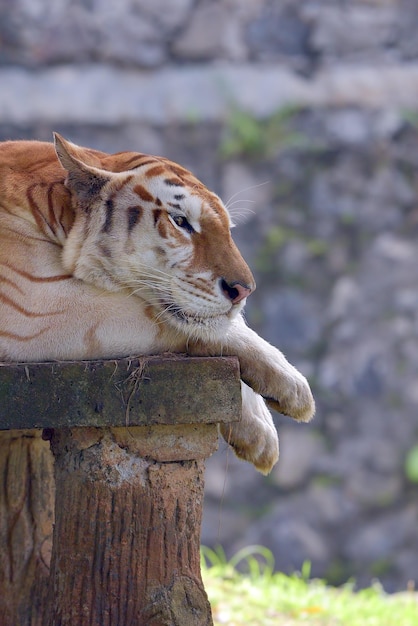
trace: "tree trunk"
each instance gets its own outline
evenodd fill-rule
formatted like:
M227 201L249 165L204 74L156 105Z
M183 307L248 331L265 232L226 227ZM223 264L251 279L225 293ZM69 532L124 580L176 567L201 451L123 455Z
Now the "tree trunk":
M217 430L215 425L184 425L109 429L73 429L55 431L51 442L56 461L56 519L51 567L50 609L47 624L54 626L207 626L212 624L211 612L200 574L200 534L204 479L204 459L216 448Z
M51 551L54 502L54 483L53 458L49 448L49 443L41 440L42 431L12 431L0 432L0 622L2 626L44 626L43 613L46 603L48 588L49 564Z

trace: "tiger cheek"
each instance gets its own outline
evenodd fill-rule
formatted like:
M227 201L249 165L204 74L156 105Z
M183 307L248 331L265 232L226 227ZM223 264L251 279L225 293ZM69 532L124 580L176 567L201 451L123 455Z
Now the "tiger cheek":
M153 250L158 260L165 261L167 257L167 251L161 246L155 246Z

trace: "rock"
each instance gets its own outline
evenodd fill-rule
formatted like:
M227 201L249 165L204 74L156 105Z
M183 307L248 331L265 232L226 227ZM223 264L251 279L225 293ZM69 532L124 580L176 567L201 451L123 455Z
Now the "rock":
M271 341L286 351L290 350L294 351L305 350L315 342L320 331L320 320L318 316L311 313L317 304L300 291L288 288L279 290L275 293L265 293L263 299L263 308L264 318L263 323L265 335Z
M370 508L386 506L395 503L402 493L403 482L401 474L379 473L364 469L357 469L353 467L346 481L346 493L347 497L354 499L366 509Z
M221 507L215 502L209 502L205 500L204 512L202 520L201 537L201 545L211 547L215 547L220 545L227 548L235 541L237 537L246 531L248 524L248 518L239 510L234 510L229 507Z
M132 13L141 13L159 24L168 32L172 32L182 27L189 18L190 13L193 8L193 0L177 0L174 3L170 0L155 0L151 3L147 0L131 0L131 9ZM102 0L106 5L108 0Z
M309 430L289 427L280 428L280 456L278 464L273 469L271 477L274 484L283 489L290 490L299 488L308 480L311 475L316 459L324 453L324 443L319 434Z
M296 571L300 571L303 564L307 560L311 562L313 576L319 575L325 571L326 563L331 553L331 546L323 532L312 522L311 497L305 495L292 496L284 500L260 520L252 524L242 538L234 542L232 546L232 553L247 545L260 544L267 547L274 555L277 569L289 573Z
M287 56L291 62L298 61L297 67L304 67L302 63L303 57L307 57L308 53L310 28L308 22L301 17L300 9L294 3L287 1L279 4L272 2L265 4L259 16L250 23L247 30L247 42L256 59L265 61Z
M391 262L392 263L399 263L403 264L407 263L416 257L417 253L415 245L411 242L407 242L404 238L401 238L391 233L384 233L376 239L374 246L374 252L383 259Z
M415 507L410 507L401 512L396 512L383 517L375 517L371 522L364 524L362 529L357 529L348 536L343 548L343 552L347 558L352 559L359 563L363 563L389 557L402 547L408 545L415 535L417 511Z
M246 50L241 38L239 23L231 14L226 3L218 3L216 4L203 4L198 6L194 12L191 20L183 33L173 44L173 52L180 57L196 60L208 59L217 56L240 60L246 57Z
M333 138L340 142L350 145L358 145L367 142L370 137L371 130L366 117L362 111L349 108L335 113L331 114L327 125L328 131Z
M315 510L316 522L322 530L325 536L328 528L333 529L334 536L334 540L329 542L331 544L337 539L337 528L342 527L348 522L353 520L358 514L360 509L357 503L347 498L341 491L337 483L333 484L326 484L330 477L322 476L323 484L320 477L316 478L316 482L309 488L309 498L307 504Z
M311 45L316 52L326 57L344 57L350 60L374 56L378 58L384 57L386 53L396 36L397 16L395 8L390 6L374 7L353 6L348 12L345 7L337 8L329 6L319 11L315 17L313 31L311 37Z
M222 198L231 215L233 220L238 226L247 222L255 215L261 215L270 201L271 203L272 185L271 181L267 181L260 177L255 170L242 162L234 161L230 161L225 163L221 173L222 179Z
M358 283L350 276L343 276L337 280L333 288L328 310L329 320L334 321L349 316L351 310L352 310L360 304L361 292Z

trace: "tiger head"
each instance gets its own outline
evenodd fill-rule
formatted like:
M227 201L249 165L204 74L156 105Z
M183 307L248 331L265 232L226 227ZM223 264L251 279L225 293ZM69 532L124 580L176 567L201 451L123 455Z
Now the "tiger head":
M145 302L147 314L160 323L166 323L186 336L197 339L219 339L227 329L231 320L242 310L247 297L255 288L254 278L230 236L231 220L220 198L209 190L187 170L165 158L127 152L109 155L78 147L55 134L55 146L58 157L67 174L66 185L71 194L75 219L64 245L62 258L65 269L83 281L109 291L122 291Z

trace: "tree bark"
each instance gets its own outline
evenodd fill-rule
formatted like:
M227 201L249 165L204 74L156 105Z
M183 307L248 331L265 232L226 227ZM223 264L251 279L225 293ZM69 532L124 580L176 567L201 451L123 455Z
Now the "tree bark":
M42 431L13 431L0 432L0 622L2 626L44 626L43 613L47 598L50 555L52 546L52 535L54 500L54 482L53 459L48 442L41 440Z
M109 429L77 429L54 431L51 443L56 462L56 518L51 568L48 626L207 626L212 624L211 610L200 575L200 535L204 480L204 460L217 446L217 425L184 425Z

